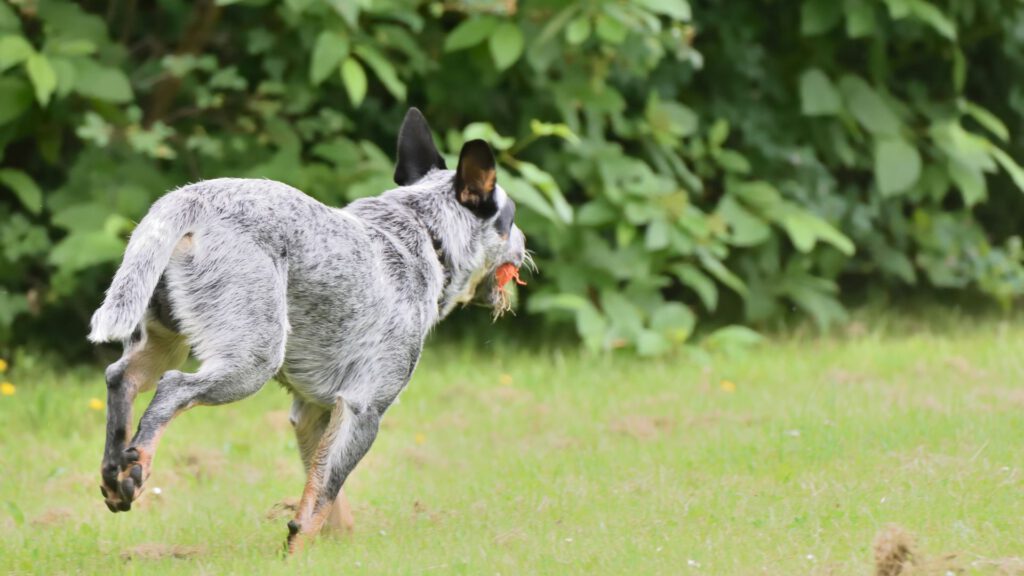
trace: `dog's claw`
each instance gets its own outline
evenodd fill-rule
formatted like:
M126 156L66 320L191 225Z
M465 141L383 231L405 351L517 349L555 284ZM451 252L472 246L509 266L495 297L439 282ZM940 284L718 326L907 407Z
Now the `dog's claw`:
M124 451L124 454L123 454L125 461L129 463L138 461L140 457L139 452L136 448L132 447Z
M119 510L115 504L108 500L104 501L109 510L113 513L117 513Z
M104 498L107 498L108 496L108 492L106 488L102 485L100 485L100 487L101 493Z
M126 512L131 510L132 502L128 500L124 500L119 503L118 502L118 507L119 511L126 511Z

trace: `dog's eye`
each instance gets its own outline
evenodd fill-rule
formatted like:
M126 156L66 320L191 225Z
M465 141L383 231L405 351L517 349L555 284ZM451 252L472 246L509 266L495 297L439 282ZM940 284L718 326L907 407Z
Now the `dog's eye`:
M494 225L496 230L500 236L505 237L509 234L513 223L515 212L515 202L510 198L506 197L506 201L498 213L495 218Z

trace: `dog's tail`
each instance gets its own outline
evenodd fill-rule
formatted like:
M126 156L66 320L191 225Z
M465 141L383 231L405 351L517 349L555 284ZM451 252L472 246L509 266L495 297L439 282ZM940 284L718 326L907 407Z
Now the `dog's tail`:
M114 277L101 306L92 316L89 340L96 343L128 339L143 317L156 286L173 253L175 247L182 237L199 223L203 212L203 204L195 194L185 190L179 190L168 194L156 202L132 233L121 265Z

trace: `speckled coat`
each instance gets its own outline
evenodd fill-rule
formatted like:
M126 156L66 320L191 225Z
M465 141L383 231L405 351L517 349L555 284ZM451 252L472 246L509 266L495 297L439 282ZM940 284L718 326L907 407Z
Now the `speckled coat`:
M185 186L158 199L134 232L104 302L92 319L91 341L123 341L123 357L108 368L108 435L101 472L104 497L111 511L128 510L141 491L161 433L173 416L195 405L217 405L248 397L274 376L294 393L292 416L309 479L295 518L289 525L290 550L324 524L343 482L376 437L380 417L410 380L428 332L456 306L480 293L494 304L503 303L501 290L493 284L494 270L505 262L520 266L526 257L523 235L513 223L515 205L496 181L494 157L485 142L475 140L464 145L457 170L447 170L420 112L411 109L400 132L396 181L400 186L377 197L361 199L341 209L327 206L283 183L253 179L215 179ZM156 392L131 443L126 443L132 399L138 391L155 386ZM177 371L189 351L202 363L194 374Z

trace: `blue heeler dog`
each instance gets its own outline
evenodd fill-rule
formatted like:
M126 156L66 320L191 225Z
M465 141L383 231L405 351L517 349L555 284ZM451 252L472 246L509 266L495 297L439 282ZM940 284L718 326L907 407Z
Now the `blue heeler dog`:
M498 266L530 264L523 233L514 225L515 204L496 182L495 159L487 143L476 139L463 145L456 170L447 169L421 112L410 108L400 130L395 180L399 188L334 209L287 185L269 180L221 179L198 182L170 192L155 203L136 228L103 303L91 320L91 342L122 341L124 355L107 369L108 415L101 490L111 512L128 511L143 489L161 433L176 415L196 405L219 405L247 398L273 377L294 394L291 416L308 478L294 518L289 524L288 551L294 551L323 527L352 522L341 486L376 438L381 417L410 380L429 330L461 303L484 298L500 314L509 304L494 274ZM139 391L157 388L132 440L128 441L132 402ZM202 363L194 374L178 371L190 352Z

